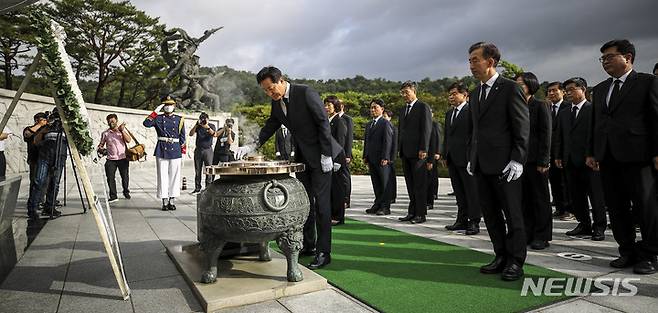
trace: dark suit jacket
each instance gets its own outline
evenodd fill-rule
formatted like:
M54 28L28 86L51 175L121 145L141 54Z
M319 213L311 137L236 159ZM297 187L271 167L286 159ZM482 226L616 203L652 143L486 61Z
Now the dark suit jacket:
M592 96L593 106L592 136L589 141L588 155L593 156L600 161L604 159L606 149L610 151L615 159L620 162L645 162L658 155L658 80L653 74L639 73L633 70L628 76L621 88L618 100L608 106L606 102L607 95L612 82L611 77L594 87Z
M440 154L440 151L444 149L440 146L442 146L441 133L440 126L438 122L432 121L431 134L430 138L430 142L428 154L428 162L434 162L434 154Z
M542 166L548 166L550 163L550 149L552 130L551 115L548 103L544 101L531 97L528 103L530 123L528 154L527 163L535 163Z
M341 116L345 122L347 129L347 136L344 147L343 148L346 154L347 159L348 158L352 158L352 149L354 136L353 135L353 120L351 116L345 113Z
M283 135L283 131L280 127L275 134L275 152L279 152L282 158L286 159L290 158L291 152L295 151L294 150L294 143L290 130L287 130L287 133L285 137Z
M399 124L398 129L400 156L410 158L417 158L420 150L428 152L431 133L431 126L432 122L431 117L431 111L428 105L419 100L418 99L407 116L405 116L407 105L405 105L400 112Z
M374 164L378 164L382 160L387 160L391 161L393 155L391 155L393 142L394 139L393 128L389 121L388 121L382 117L378 121L373 128L371 122L368 123L365 128L363 158Z
M590 126L592 114L592 104L586 101L583 105L578 113L576 120L572 123L571 109L562 111L558 116L558 129L556 141L556 159L562 160L565 166L570 163L578 167L584 167Z
M449 164L453 164L460 167L466 167L468 162L468 154L472 131L472 124L470 108L469 104L467 103L458 114L452 124L451 123L452 116L455 109L453 108L446 113L444 125L444 135L441 155Z
M290 96L289 103L287 107L287 115L282 112L280 101L272 101L270 118L269 116L259 134L258 144L262 145L279 129L281 124L285 125L295 137L295 146L296 156L307 163L311 168L320 168L320 155L335 157L342 151L342 147L338 145L331 135L328 119L325 112L323 103L318 93L310 87L303 85L291 84L290 89Z
M392 129L393 133L393 140L391 145L390 156L390 161L393 162L395 161L397 153L398 153L398 130L389 120L389 124Z
M472 92L469 101L471 111L473 127L470 158L472 171L480 170L483 174L492 175L500 174L508 163L513 160L522 164L526 163L529 137L529 111L521 89L515 82L500 75L495 81L484 103L479 103L481 85Z
M341 147L345 146L347 135L347 127L344 119L338 115L335 115L333 119L331 119L330 124L330 128L332 137L336 140Z
M553 116L552 109L552 103L550 103L549 106L549 111L551 115L552 126L551 143L551 160L555 159L556 148L555 150L556 145L555 140L557 136L558 124L558 120L557 115ZM570 103L565 100L563 100L558 109L558 114L564 110L565 110L569 111L571 107L571 103Z

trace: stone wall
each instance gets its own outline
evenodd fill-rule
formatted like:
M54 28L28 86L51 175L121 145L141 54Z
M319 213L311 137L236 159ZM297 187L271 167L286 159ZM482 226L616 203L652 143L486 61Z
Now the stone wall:
M131 167L148 167L155 168L153 153L157 139L155 130L142 125L144 119L151 111L86 103L90 121L89 129L96 146L99 142L101 133L107 129L106 116L111 113L117 114L120 123L124 122L140 143L145 144L148 156L146 162L131 162ZM5 155L7 159L7 175L16 174L28 171L26 160L27 156L26 144L22 139L22 130L27 126L33 125L33 115L42 111L52 111L54 104L52 97L48 97L24 93L9 120L7 127L20 137L11 136L6 141ZM14 90L0 89L0 119L4 116L15 94ZM183 116L185 121L186 134L193 127L198 119L198 113L187 114L179 112L175 114ZM232 116L228 113L210 113L210 123L216 124L217 128L224 125L224 120ZM188 145L187 154L184 158L185 163L192 163L196 137L188 138ZM234 132L238 133L238 121L235 117ZM237 140L231 148L237 148ZM85 159L90 162L91 158Z

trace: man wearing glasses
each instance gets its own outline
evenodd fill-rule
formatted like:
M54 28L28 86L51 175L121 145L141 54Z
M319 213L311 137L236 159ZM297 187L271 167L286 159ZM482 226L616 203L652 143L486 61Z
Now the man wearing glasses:
M601 171L605 201L609 211L614 238L619 245L620 257L610 262L611 266L617 268L633 267L633 271L638 274L654 274L658 265L655 258L658 253L658 206L656 196L656 180L651 168L658 169L658 80L654 75L636 72L633 68L635 56L635 46L626 39L609 41L600 48L602 55L600 60L605 71L610 77L594 87L592 96L593 114L586 164L596 171ZM636 242L634 221L639 222L642 240Z

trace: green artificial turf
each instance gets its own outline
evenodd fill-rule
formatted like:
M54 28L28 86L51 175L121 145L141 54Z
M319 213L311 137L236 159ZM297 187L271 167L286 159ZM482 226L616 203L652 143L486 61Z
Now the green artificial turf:
M508 282L502 281L498 274L486 275L479 273L479 267L491 261L493 256L487 254L355 220L347 220L346 224L333 228L332 249L332 263L316 272L328 279L330 283L358 299L383 312L518 312L546 305L567 298L565 297L535 297L531 293L524 297L519 294L524 281ZM569 277L567 275L543 268L526 264L524 268L526 278L546 277ZM311 257L300 258L300 263L307 264L311 261Z

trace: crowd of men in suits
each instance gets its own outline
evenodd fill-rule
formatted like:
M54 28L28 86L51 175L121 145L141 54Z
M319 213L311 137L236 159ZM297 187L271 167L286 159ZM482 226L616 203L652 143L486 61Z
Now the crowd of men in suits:
M591 92L585 79L578 77L548 84L546 101L534 97L541 85L532 72L523 72L512 80L504 77L495 70L502 55L493 43L478 42L468 49L470 70L479 83L470 92L462 82L456 82L447 89L451 109L446 112L443 128L434 120L430 107L416 97L416 83L404 82L399 91L406 104L399 114L397 127L391 123L392 113L380 98L370 102L371 121L365 126L363 159L369 170L374 192L374 203L365 213L389 216L391 203L395 202L395 162L398 157L404 175L409 201L406 214L398 221L418 224L426 222L426 215L437 195L439 161L447 165L458 208L457 220L445 229L463 230L466 235L478 235L480 222L483 217L495 254L494 260L480 268L482 274L500 274L503 280L513 281L522 277L528 247L539 250L548 247L552 234L552 218L577 219L578 226L565 234L598 241L604 240L609 217L613 235L619 246L620 257L609 263L614 268L632 267L636 274L653 274L658 266L658 210L656 186L658 166L658 80L654 75L636 72L633 68L636 48L627 40L613 40L602 45L600 61L609 78L596 85ZM311 212L305 228L303 254L316 255L309 268L319 268L330 263L331 226L343 223L350 192L349 164L352 159L353 122L337 97L330 96L321 101L317 92L305 86L286 83L277 68L264 68L259 74L259 84L272 99L272 112L259 138L259 146L277 131L277 156L297 154L294 159L306 163L310 170L299 175L309 194ZM294 144L286 144L286 130L278 129L282 124L295 136ZM636 226L640 231L642 240L636 240ZM556 209L552 213L551 196ZM296 110L286 110L293 104Z

